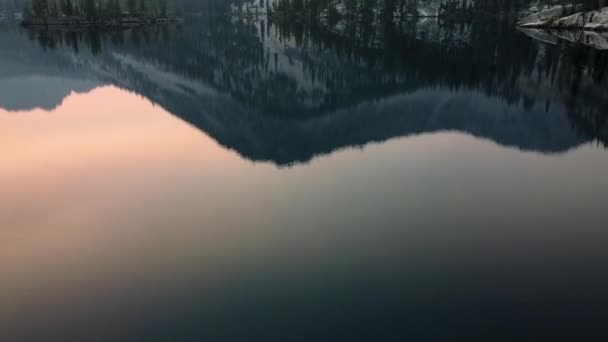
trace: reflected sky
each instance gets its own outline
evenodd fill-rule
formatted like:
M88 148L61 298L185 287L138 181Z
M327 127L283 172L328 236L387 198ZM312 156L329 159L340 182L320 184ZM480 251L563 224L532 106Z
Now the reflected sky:
M536 320L540 325L567 317L570 310L578 310L582 318L601 318L606 278L603 272L608 265L606 219L608 153L594 144L584 144L558 155L545 155L501 146L491 141L449 131L398 138L357 148L345 148L303 164L281 167L268 162L251 162L143 97L110 85L67 96L55 110L0 111L0 235L0 319L14 336L46 337L70 331L78 336L153 339L206 337L237 341L250 336L320 338L357 336L422 335L435 321L447 323L447 335L459 326L482 326L492 331L490 320L498 318ZM308 322L294 331L294 321ZM356 323L370 322L363 331Z
M273 23L262 17L237 18L222 15L191 18L178 25L117 30L32 30L0 25L0 237L0 340L15 341L332 341L441 340L515 340L577 331L576 340L608 316L608 262L605 202L608 198L606 92L608 53L575 44L545 45L513 29L509 21L453 23L428 18L380 25L357 19L332 28L297 22Z

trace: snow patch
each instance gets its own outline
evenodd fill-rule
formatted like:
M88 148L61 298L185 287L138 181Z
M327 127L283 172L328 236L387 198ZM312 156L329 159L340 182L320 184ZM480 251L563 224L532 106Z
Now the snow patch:
M559 19L572 14L578 12L583 8L580 5L576 6L568 5L566 6L555 6L529 15L522 18L518 21L517 25L522 27L541 24L544 23Z
M566 29L581 29L591 31L597 31L608 30L608 7L593 11L587 12L582 12L576 7L577 13L566 15L569 11L566 8L560 7L547 10L525 17L518 22L518 27L539 28Z

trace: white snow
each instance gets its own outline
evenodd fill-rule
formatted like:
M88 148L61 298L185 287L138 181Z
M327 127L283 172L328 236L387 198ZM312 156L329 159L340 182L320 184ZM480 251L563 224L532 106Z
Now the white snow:
M559 38L552 33L551 31L534 28L519 28L520 31L524 33L528 36L536 40L540 41L554 45L559 42Z
M129 55L116 53L112 53L112 56L124 65L134 69L146 76L154 83L178 93L190 95L195 94L200 96L204 95L211 96L218 94L216 90L209 86L193 80L188 79L180 75L166 71L159 65L157 65L147 62L141 62Z
M565 15L570 11L560 6L534 14L528 16L522 19L518 23L518 27L539 27L571 29L582 29L591 31L608 30L608 6L599 10L587 12L580 12L569 15Z
M574 7L570 5L571 6L555 6L529 15L520 19L517 25L522 27L538 25L562 18L573 13L575 13L581 10L581 6Z
M586 13L577 13L573 15L560 19L554 22L553 26L564 27L582 27L587 30L597 30L608 29L608 6L599 10Z

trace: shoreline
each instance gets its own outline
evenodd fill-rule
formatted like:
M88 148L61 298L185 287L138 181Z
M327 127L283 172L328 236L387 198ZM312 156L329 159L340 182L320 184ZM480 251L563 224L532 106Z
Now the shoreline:
M608 27L601 26L597 27L575 26L556 26L549 24L540 23L538 24L530 24L516 25L517 28L526 29L535 29L551 31L577 31L598 32L608 32Z
M571 6L568 7L558 6L527 15L521 19L516 23L516 27L524 29L535 29L563 31L576 31L599 32L604 32L608 31L608 7L604 7L596 10L589 11L585 11L579 6L575 7Z
M46 18L31 18L23 19L20 24L24 27L47 27L51 26L58 27L78 27L82 26L91 27L127 27L156 24L167 24L184 21L180 18L140 18L126 17L114 18L92 19L81 17L48 17Z

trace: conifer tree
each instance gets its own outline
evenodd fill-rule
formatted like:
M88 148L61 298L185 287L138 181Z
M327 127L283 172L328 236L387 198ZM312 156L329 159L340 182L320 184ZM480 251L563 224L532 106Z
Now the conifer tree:
M32 3L32 11L35 16L40 17L46 17L48 14L48 4L47 0L33 0Z
M136 0L128 0L127 7L128 5L128 10L130 15L133 16L137 13L137 5Z
M88 17L89 18L94 18L98 16L97 5L95 1L96 0L85 0L83 8L84 15Z
M66 0L65 3L65 9L63 10L64 12L67 16L71 16L74 15L74 9L73 5L72 0Z
M167 15L167 0L158 0L158 14L163 17L166 17Z
M57 4L55 0L51 0L49 4L48 12L49 16L53 17L57 17L59 13L58 5Z
M140 14L145 15L148 13L148 9L147 5L146 0L139 0L139 10Z

